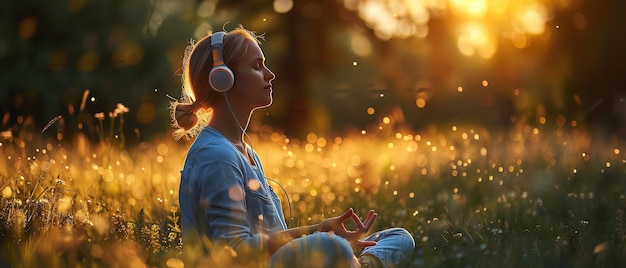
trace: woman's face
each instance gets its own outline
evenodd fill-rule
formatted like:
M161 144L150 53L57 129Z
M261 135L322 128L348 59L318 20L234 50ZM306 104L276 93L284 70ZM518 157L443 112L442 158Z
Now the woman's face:
M231 91L236 94L241 103L237 105L243 105L252 109L262 108L270 106L272 102L272 82L275 77L274 73L269 70L265 64L265 57L259 45L252 41L247 41L247 51L240 59L237 65L233 70L235 78L235 82Z

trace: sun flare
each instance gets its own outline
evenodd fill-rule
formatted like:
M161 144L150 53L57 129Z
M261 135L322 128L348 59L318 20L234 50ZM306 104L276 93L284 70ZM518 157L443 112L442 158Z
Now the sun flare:
M507 39L512 46L518 48L524 48L528 46L528 41L532 36L541 35L546 32L546 24L552 19L551 14L555 4L550 1L530 0L436 0L409 1L405 0L366 0L362 1L344 0L344 5L347 9L356 11L369 27L373 29L377 37L383 40L388 40L393 38L426 37L429 32L429 23L432 19L447 18L452 22L450 27L457 32L458 48L461 53L466 56L476 55L488 59L494 55L498 47L498 40L502 38Z

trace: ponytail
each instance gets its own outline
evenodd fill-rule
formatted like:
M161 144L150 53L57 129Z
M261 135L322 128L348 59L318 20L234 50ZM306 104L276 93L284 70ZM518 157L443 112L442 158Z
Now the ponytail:
M179 127L185 130L189 130L196 126L198 119L196 112L197 111L195 103L185 104L179 103L174 107L175 119Z

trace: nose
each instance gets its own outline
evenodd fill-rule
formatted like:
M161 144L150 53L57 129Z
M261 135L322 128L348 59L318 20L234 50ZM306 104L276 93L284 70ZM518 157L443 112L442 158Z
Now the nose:
M275 75L268 67L264 68L266 69L266 79L270 82L274 80L276 76Z

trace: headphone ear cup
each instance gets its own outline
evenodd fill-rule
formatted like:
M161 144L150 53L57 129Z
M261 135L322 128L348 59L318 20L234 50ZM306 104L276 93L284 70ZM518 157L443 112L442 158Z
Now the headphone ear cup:
M234 83L234 75L232 71L225 65L220 65L212 68L209 74L208 80L211 87L216 91L222 93L227 91L233 87Z

